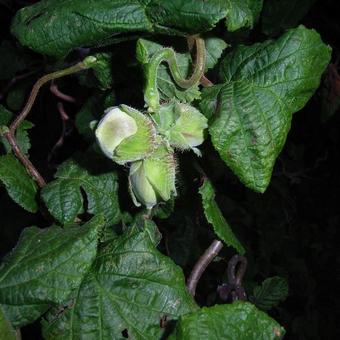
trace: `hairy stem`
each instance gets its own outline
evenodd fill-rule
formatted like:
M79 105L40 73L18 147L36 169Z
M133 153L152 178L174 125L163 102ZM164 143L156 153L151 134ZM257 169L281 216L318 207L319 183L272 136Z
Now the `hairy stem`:
M199 259L192 270L192 271L187 281L187 288L191 295L195 297L196 288L199 281L202 275L206 269L207 267L218 254L222 248L223 247L223 243L219 240L214 240L210 246L208 247L204 253Z
M95 63L96 59L92 57L87 57L83 61L65 69L61 70L45 75L38 80L33 87L27 102L23 109L10 126L9 131L4 134L10 145L13 151L16 156L24 166L28 172L37 183L41 187L45 186L46 182L39 172L34 166L26 155L22 151L19 146L16 140L15 135L16 130L18 127L28 115L34 103L38 93L41 87L46 83L54 79L60 78L80 71L91 67Z
M169 48L164 48L154 54L151 59L148 66L146 78L146 84L144 98L146 103L149 107L150 111L154 111L158 109L159 105L159 96L157 84L157 73L160 64L165 61L168 63L171 74L176 84L180 87L185 89L189 88L198 83L204 74L206 56L204 40L196 35L194 39L196 47L196 57L194 69L192 75L186 79L181 73L176 59L176 55L173 49Z

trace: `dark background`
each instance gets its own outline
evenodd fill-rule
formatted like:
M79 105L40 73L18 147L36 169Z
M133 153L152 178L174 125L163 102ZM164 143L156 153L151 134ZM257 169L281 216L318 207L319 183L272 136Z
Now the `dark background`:
M339 256L338 250L340 219L340 180L339 143L340 113L337 109L333 115L325 121L325 101L331 89L336 92L336 83L329 82L326 72L320 88L302 111L295 113L286 144L276 164L270 188L262 195L254 193L244 187L219 159L208 141L203 145L204 160L200 164L211 177L218 191L217 200L224 214L247 249L248 268L245 285L249 287L255 282L260 282L268 277L277 275L287 278L289 285L289 295L285 302L270 311L271 315L287 329L286 339L339 339L339 296L336 292L339 285ZM205 224L197 194L198 176L189 166L192 160L191 155L180 155L181 178L179 184L182 197L176 201L176 214L169 219L157 221L163 236L161 250L167 253L189 273L195 261L214 237ZM45 87L39 97L29 118L36 126L30 133L32 140L31 159L47 179L52 179L56 166L71 155L76 150L86 150L87 144L70 124L65 143L51 161L46 160L60 134L61 125L56 108L56 100ZM30 225L46 226L46 221L40 216L27 213L9 199L4 189L0 187L0 256L6 254L15 244L22 229ZM135 42L126 42L116 53L117 62L124 60L130 71L115 74L115 87L117 100L138 107L142 107L142 75L134 60ZM338 1L317 1L302 21L307 27L314 28L320 33L323 40L333 47L332 63L337 62L339 55L340 35L339 12L336 5ZM200 282L197 293L198 303L209 305L216 302L216 285L222 281L226 265L224 260L211 265ZM10 39L9 28L11 18L17 9L35 1L0 1L0 40ZM79 86L76 76L60 83L64 91L75 96L81 105L92 90ZM22 329L23 339L40 339L40 326L37 322ZM124 208L131 210L131 202L124 190L126 183L123 171L121 187ZM258 28L245 40L249 43L266 39ZM80 106L65 105L72 120ZM221 259L231 257L231 250L223 250ZM30 88L37 76L23 80ZM43 64L50 61L27 51ZM0 83L0 93L7 83ZM140 85L129 86L131 82Z

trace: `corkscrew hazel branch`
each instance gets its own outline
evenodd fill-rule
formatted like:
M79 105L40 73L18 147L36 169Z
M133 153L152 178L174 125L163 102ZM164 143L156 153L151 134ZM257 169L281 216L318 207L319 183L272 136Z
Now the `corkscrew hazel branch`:
M145 102L149 107L149 111L154 112L159 108L159 103L160 99L157 84L157 74L159 66L162 62L166 61L169 66L170 72L176 84L182 88L187 89L200 82L200 80L204 74L206 55L204 39L203 39L195 35L194 39L196 47L196 57L194 69L192 74L188 79L184 78L179 69L176 58L176 54L172 48L164 48L157 52L151 57L146 74L146 85L144 95Z

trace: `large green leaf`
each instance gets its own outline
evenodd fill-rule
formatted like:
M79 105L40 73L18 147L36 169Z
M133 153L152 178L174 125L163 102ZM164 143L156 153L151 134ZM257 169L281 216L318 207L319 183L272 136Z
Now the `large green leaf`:
M76 226L65 229L55 226L43 229L35 227L26 228L21 235L17 245L5 259L0 268L0 304L13 325L19 327L33 321L48 308L48 304L61 304L73 297L84 276L88 271L97 253L97 246L98 234L105 221L100 217L95 217L84 226Z
M254 288L253 294L250 298L251 302L255 304L259 308L266 311L278 305L282 301L286 299L288 295L288 283L284 278L276 276L276 277L267 278L267 279L263 281L261 285Z
M3 183L6 188L9 195L12 199L26 210L30 212L36 212L38 209L36 198L37 190L37 186L29 175L24 167L12 154L7 154L9 155L0 156L0 183Z
M27 130L32 129L33 125L30 121L24 120L19 126L16 131L15 135L17 143L21 151L25 154L27 154L31 146L30 141ZM13 116L12 112L8 111L4 106L0 105L0 126L9 126L13 119ZM11 148L6 138L0 135L0 152L3 148L6 153L11 152Z
M262 31L266 34L271 35L275 35L286 29L295 27L300 21L308 12L309 10L316 1L317 0L267 0L264 5L262 13Z
M82 164L80 158L76 159L71 159L63 163L59 168L55 176L57 179L51 182L42 189L41 195L50 213L62 224L72 223L78 215L84 211L84 201L81 189L86 193L87 201L87 212L94 214L103 214L108 225L114 225L120 221L120 211L118 197L118 180L116 172L112 169L103 168L102 172L94 174L87 169L87 164ZM91 159L99 164L101 161ZM89 154L84 154L83 157L89 157ZM91 163L90 157L87 163Z
M229 246L231 246L236 249L242 256L245 252L245 250L234 234L231 228L223 216L215 200L215 192L213 187L209 179L205 179L203 184L199 189L202 199L204 211L206 217L209 223L213 226L214 230L218 237L222 240Z
M194 313L182 316L176 327L174 334L170 336L169 340L215 340L219 339L256 340L260 340L281 339L286 331L282 328L278 323L263 312L257 310L255 306L249 303L239 301L232 304L217 305L207 308L205 307Z
M216 107L215 118L209 128L213 144L221 157L246 186L258 192L264 192L269 184L274 163L284 144L291 125L292 114L304 106L319 85L321 76L330 60L331 49L322 42L318 33L301 26L295 29L289 30L276 41L269 41L251 46L239 46L222 61L221 78L223 84L207 89L202 96L201 108L207 116L211 116L210 108Z
M95 46L119 38L120 34L130 32L151 32L180 35L185 36L189 33L198 33L207 31L213 28L220 20L225 19L228 29L235 30L244 26L252 27L259 8L262 4L262 0L248 0L243 4L243 0L186 0L139 0L98 0L94 2L90 0L43 0L33 5L22 9L16 14L12 23L12 33L18 38L22 45L27 46L38 52L58 57L64 56L74 48L82 46Z
M4 340L15 340L17 339L15 330L13 328L3 312L1 306L0 307L0 331L1 339Z
M175 319L179 316L196 310L197 306L187 291L181 269L174 264L169 258L163 255L155 248L154 237L149 235L155 232L150 226L142 231L135 227L130 228L121 236L108 243L102 247L91 270L84 280L78 291L74 305L57 318L51 314L43 324L43 332L46 339L113 339L123 339L123 333L133 339L160 339L164 330L160 326L160 319L166 315L171 319Z

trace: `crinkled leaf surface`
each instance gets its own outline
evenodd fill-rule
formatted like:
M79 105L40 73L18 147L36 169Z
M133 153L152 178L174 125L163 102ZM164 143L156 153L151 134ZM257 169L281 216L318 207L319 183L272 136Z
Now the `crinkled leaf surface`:
M36 201L37 187L35 183L29 175L24 167L12 154L7 154L9 155L0 156L0 182L5 186L10 197L18 204L26 210L33 213L38 210L38 206Z
M264 4L262 14L262 31L266 34L271 35L275 35L286 29L295 27L304 17L308 12L316 0L267 0Z
M252 27L258 6L262 4L262 0L247 0L244 5L242 0L189 0L185 1L181 0L99 0L95 1L89 0L44 0L22 9L16 14L12 23L12 33L18 38L22 45L27 46L40 53L60 57L64 56L74 48L82 46L96 46L122 33L133 32L151 32L180 35L184 36L188 33L198 33L210 30L222 19L226 19L228 29L235 30L244 26Z
M285 278L275 276L277 277L273 277L265 279L260 286L255 287L253 294L250 298L251 302L255 304L259 308L266 311L278 305L282 301L286 299L288 295L288 284Z
M78 215L84 211L84 202L81 188L85 192L87 199L87 211L92 214L103 214L108 225L113 225L119 222L120 218L120 211L118 197L118 180L116 172L112 169L103 168L103 170L92 174L88 169L86 161L83 165L80 159L70 159L61 165L55 175L56 179L48 184L42 189L41 194L42 198L51 214L62 224L72 223ZM101 162L93 158L92 162ZM89 157L87 153L83 157ZM88 158L89 164L92 160Z
M30 121L24 120L16 130L16 140L21 150L24 154L27 154L31 146L30 141L27 130L32 129L33 125ZM13 119L13 115L12 112L8 111L4 106L0 105L0 126L2 125L9 126ZM11 148L5 137L0 137L0 150L3 148L6 153L11 152Z
M268 41L250 46L239 46L223 60L220 76L223 84L207 89L202 96L201 108L209 117L212 113L205 111L217 106L215 117L209 129L213 144L221 157L246 186L258 192L264 192L269 184L274 163L284 144L290 128L292 114L302 108L310 98L319 85L321 76L330 60L331 49L321 41L319 33L301 26L295 29L289 30L276 41Z
M83 226L75 226L64 229L57 226L41 229L34 227L26 228L22 233L17 245L5 259L0 268L0 304L13 325L19 327L33 321L43 312L47 309L49 304L60 304L73 297L84 276L88 271L97 253L97 247L98 233L104 223L104 219L100 217L95 217Z
M176 98L181 101L189 103L200 97L200 93L198 85L191 87L188 89L183 89L179 87L174 83L167 64L163 63L158 67L157 80L157 84L161 99L166 100ZM145 39L139 39L137 43L137 60L145 67L147 67L148 62L155 52L161 50L164 46ZM191 58L190 53L176 53L176 58L179 70L184 77L190 76L190 72Z
M175 319L179 316L196 310L197 306L187 291L181 269L174 264L169 258L161 254L155 247L154 241L150 237L150 229L140 230L133 226L121 236L103 246L91 270L84 280L78 291L73 307L66 310L66 312L53 321L54 316L50 314L49 321L43 322L43 332L46 339L76 339L80 338L93 339L123 339L122 331L126 331L131 339L160 339L164 330L160 326L160 319L167 314L171 319Z
M212 225L215 232L219 238L223 241L229 246L231 246L237 250L237 252L243 255L245 252L245 250L239 241L234 234L231 228L223 216L215 200L215 192L213 187L209 179L205 179L203 184L200 188L199 191L201 195L205 215L208 222Z
M239 301L232 304L217 305L208 308L204 307L197 312L182 316L176 326L175 333L170 336L168 340L215 340L219 339L258 340L281 339L285 332L283 328L278 323L263 312L257 310L255 306L249 303Z
M263 0L227 0L229 10L226 17L226 24L228 31L232 32L244 27L252 29L257 20L261 11L263 3Z
M2 310L1 305L0 307L0 331L1 339L4 340L15 340L17 339L15 331L6 317Z

